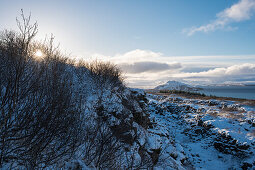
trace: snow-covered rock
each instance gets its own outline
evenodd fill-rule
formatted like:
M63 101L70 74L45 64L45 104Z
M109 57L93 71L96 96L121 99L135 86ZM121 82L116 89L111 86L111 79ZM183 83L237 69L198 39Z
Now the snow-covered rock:
M148 96L150 111L150 116L154 123L153 129L149 129L149 132L156 136L155 138L160 136L159 144L166 136L170 139L167 147L163 144L161 145L164 151L160 157L160 158L164 158L164 153L166 152L170 154L170 158L166 159L164 163L161 163L161 167L173 169L219 169L252 169L255 165L254 152L255 154L255 139L254 134L255 128L251 123L254 118L254 108L247 106L242 106L232 101L204 100L190 99L183 98L180 100L173 100L178 96L174 95L164 96L149 94ZM169 163L169 160L171 163L171 158L176 161L174 163L178 168ZM236 108L226 110L222 105L226 106Z

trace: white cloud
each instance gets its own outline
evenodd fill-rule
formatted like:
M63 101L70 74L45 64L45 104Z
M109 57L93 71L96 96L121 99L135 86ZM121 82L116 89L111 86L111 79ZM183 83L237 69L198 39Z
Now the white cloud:
M180 63L173 63L169 64L158 62L145 61L143 62L136 62L132 64L124 63L119 64L120 68L125 72L130 73L134 73L151 72L160 72L169 70L173 70L178 69L182 67Z
M254 81L255 83L255 64L248 63L244 63L244 64L230 66L228 67L217 68L206 71L195 73L185 73L181 72L174 75L173 76L173 77L180 78L191 81L194 80L202 82L213 83L218 83L231 82L231 81L235 82L239 82L244 81L249 79L249 81Z
M212 83L222 83L227 81L229 82L233 81L238 82L251 81L255 81L255 63L254 56L250 55L251 56L165 56L164 54L147 50L136 49L122 54L117 54L113 56L107 56L99 54L90 55L92 60L99 59L97 60L109 61L118 65L123 71L124 75L126 78L126 83L130 86L135 87L152 88L158 85L166 82L170 80L185 81L195 84L201 83L205 84Z
M136 72L143 72L160 71L164 71L168 69L178 69L182 66L181 65L180 63L173 60L169 60L169 57L165 57L162 53L155 52L147 50L136 49L123 54L117 54L111 57L98 54L93 54L91 59L97 59L105 61L109 61L119 65L123 67L125 71ZM135 70L130 70L133 69Z
M188 33L186 34L190 36L198 32L207 32L214 31L218 29L223 29L232 30L237 28L232 28L232 27L228 25L234 22L239 22L243 21L248 20L251 18L255 11L255 0L240 0L239 2L235 4L221 12L216 15L217 17L217 19L210 23L206 25L203 25L199 27L193 27L189 29L184 29L183 32Z
M237 21L237 22L250 19L251 16L255 9L255 1L253 0L241 0L236 4L232 5L231 7L226 9L222 12L218 14L218 17L223 19L224 20Z
M114 62L119 63L129 63L131 64L137 62L149 61L154 62L158 62L158 59L162 57L163 54L161 53L155 52L148 50L146 50L136 49L123 54L118 54L112 57L108 58L109 59Z

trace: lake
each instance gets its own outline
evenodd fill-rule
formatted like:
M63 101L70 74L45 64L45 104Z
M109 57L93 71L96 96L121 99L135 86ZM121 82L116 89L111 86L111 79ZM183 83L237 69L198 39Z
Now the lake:
M199 90L198 92L203 93L207 95L212 95L220 97L229 97L238 98L251 99L255 99L255 86L202 86L203 90Z

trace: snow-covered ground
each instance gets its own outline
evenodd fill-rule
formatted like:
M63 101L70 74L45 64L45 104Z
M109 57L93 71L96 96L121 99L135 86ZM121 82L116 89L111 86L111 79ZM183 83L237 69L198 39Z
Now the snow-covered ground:
M159 161L164 159L165 163L163 164L158 163L156 167L163 169L220 169L243 169L255 167L255 109L248 106L242 106L234 102L228 101L207 100L187 99L182 98L175 95L169 96L161 96L148 94L147 97L149 100L148 105L150 114L150 118L153 123L153 127L147 131L150 135L149 140L153 143L154 141L154 148L160 147L163 148ZM172 163L167 166L167 158Z

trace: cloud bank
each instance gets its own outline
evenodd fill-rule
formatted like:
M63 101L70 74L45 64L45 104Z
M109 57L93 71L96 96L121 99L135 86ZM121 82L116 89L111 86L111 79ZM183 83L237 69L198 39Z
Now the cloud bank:
M173 70L181 68L181 64L179 63L174 63L170 64L155 62L146 61L144 62L136 62L132 64L124 63L119 65L122 69L124 72L131 73L135 73L152 72L160 72L168 70Z
M211 83L215 83L234 82L241 82L247 80L254 81L255 83L255 64L247 63L243 63L245 64L238 65L234 65L229 67L217 68L206 71L195 73L179 73L174 75L174 77L188 79L192 80L193 79L198 79L201 81L203 81Z
M183 32L187 33L188 36L190 36L198 32L209 32L214 31L220 29L232 30L237 28L234 28L229 25L232 23L234 23L239 22L251 19L251 18L255 12L255 0L240 0L239 2L235 4L221 12L216 15L217 19L208 24L197 27L193 27L189 29L184 29Z
M166 82L170 80L173 80L185 82L193 84L213 84L229 82L240 83L255 83L255 56L165 56L161 53L151 51L147 50L136 49L123 54L117 54L113 56L106 56L98 54L92 55L92 60L95 59L112 62L118 65L121 69L125 75L127 84L132 87L147 88L153 88L158 85Z

